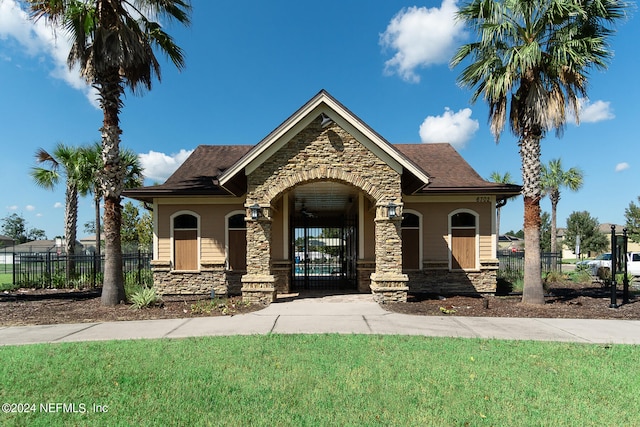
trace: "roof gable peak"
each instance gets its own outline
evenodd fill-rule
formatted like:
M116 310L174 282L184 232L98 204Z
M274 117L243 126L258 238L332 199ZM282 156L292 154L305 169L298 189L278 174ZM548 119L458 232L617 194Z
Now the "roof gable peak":
M425 185L429 183L429 178L425 173L381 136L324 89L322 89L261 141L237 162L219 176L219 183L223 187L240 172L246 170L248 174L255 169L301 131L321 116L329 119L346 131L400 173L405 169L409 171L419 179Z

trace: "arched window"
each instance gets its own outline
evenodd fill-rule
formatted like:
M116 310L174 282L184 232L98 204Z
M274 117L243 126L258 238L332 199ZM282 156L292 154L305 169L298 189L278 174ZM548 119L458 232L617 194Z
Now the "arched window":
M247 246L246 237L246 232L245 211L235 211L226 216L227 234L227 255L227 269L235 271L246 271L246 250Z
M402 262L403 270L414 270L421 269L421 217L416 213L409 212L405 209L403 213L403 217L401 225L402 245Z
M453 212L449 215L450 237L450 268L454 270L466 270L477 269L477 254L478 250L477 227L478 222L477 217L477 213L469 210L458 210Z
M179 212L171 216L171 222L173 238L173 258L175 270L194 271L199 269L199 252L198 248L199 220L198 216L191 213Z

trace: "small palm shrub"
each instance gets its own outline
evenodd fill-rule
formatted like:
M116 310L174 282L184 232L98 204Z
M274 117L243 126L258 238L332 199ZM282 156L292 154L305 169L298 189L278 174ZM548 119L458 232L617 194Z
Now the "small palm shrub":
M132 308L136 309L140 309L149 307L160 304L162 300L158 295L154 287L143 287L138 290L130 295L129 299L132 304Z

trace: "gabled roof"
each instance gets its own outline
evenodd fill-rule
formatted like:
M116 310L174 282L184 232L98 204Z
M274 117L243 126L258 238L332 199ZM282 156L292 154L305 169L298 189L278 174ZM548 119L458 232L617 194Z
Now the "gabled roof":
M218 178L220 174L242 158L253 146L247 145L200 145L194 151L176 171L161 185L125 190L124 195L139 200L150 202L156 197L226 195L230 193L218 184Z
M470 166L449 143L423 143L419 144L398 144L394 145L403 155L410 159L419 167L427 173L431 182L416 193L457 193L484 192L509 195L520 193L521 187L516 185L492 183L485 180Z
M481 178L450 144L391 144L325 91L322 90L256 145L200 145L163 185L126 190L123 195L140 200L150 202L157 197L188 196L243 195L246 191L246 176L276 152L292 138L323 113L398 172L402 174L402 184L405 194L463 193L481 192L499 195L514 195L520 192L520 186L490 183Z
M66 248L63 241L61 246L57 246L56 240L36 240L12 246L12 247L6 249L18 253L44 253L48 252L55 253L59 251L64 254ZM81 247L82 245L76 239L76 246Z
M294 136L323 114L327 116L390 166L399 173L406 172L412 175L420 182L413 191L429 183L429 178L421 169L395 149L392 145L343 105L323 89L254 147L242 158L219 176L219 184L233 193L238 194L229 187L233 180L245 170L247 174L253 171L264 161L276 152Z

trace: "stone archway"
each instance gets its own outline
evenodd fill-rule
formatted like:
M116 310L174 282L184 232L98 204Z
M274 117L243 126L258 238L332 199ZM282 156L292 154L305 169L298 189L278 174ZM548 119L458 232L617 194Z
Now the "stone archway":
M371 277L371 289L378 300L385 301L406 301L407 278L402 272L402 251L400 227L402 205L401 192L401 173L395 170L343 129L335 125L325 129L320 126L320 120L316 120L292 138L266 160L255 166L247 176L247 195L245 205L247 212L247 274L242 278L244 299L254 301L271 302L276 298L275 281L271 264L272 220L272 203L285 192L299 184L321 180L338 181L356 187L375 203L375 270ZM390 217L387 207L392 201L397 207L398 216ZM251 216L252 207L259 207L257 215Z

